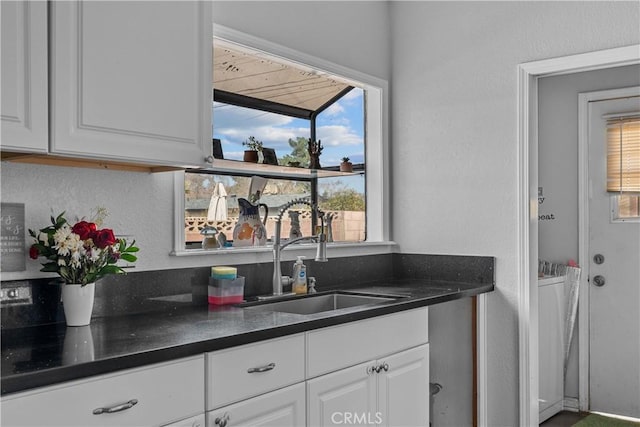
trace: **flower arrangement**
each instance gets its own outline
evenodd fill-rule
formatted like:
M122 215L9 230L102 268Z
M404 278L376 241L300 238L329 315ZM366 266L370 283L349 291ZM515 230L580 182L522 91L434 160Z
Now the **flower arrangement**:
M107 228L97 229L107 212L102 208L98 210L94 221L81 220L71 225L64 216L64 212L56 217L51 216L51 225L36 231L29 229L29 233L35 240L29 251L29 257L35 260L42 256L46 259L40 272L57 272L66 284L79 284L84 285L95 282L99 279L109 274L126 274L124 270L115 264L120 258L128 262L135 262L138 258L133 254L140 250L135 245L135 240L128 244L125 239L115 237L113 230Z

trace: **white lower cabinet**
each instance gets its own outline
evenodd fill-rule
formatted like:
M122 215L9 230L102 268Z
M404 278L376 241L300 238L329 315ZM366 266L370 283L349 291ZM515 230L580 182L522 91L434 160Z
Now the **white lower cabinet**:
M163 425L203 413L204 404L204 364L203 355L134 369L126 370L112 374L66 383L8 396L2 398L2 426L143 426Z
M427 426L429 421L429 354L428 343L424 345L328 374L307 381L308 426L359 425L401 426Z
M342 425L427 426L429 417L429 371L428 308L420 308L216 351L201 355L36 389L3 397L1 401L1 426L142 426L201 427L206 423L207 427L264 426L285 427Z
M255 426L290 427L299 427L305 425L305 383L300 383L274 391L208 412L207 417L207 427Z

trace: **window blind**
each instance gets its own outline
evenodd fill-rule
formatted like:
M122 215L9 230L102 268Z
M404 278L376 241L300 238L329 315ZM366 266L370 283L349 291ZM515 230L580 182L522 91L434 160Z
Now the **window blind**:
M635 117L631 118L624 118L607 121L607 192L632 193L640 193L640 117Z

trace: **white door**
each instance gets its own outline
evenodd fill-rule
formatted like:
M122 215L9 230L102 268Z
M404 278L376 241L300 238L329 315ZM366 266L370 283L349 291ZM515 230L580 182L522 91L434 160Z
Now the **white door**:
M307 382L308 414L308 426L358 425L369 425L376 422L376 402L377 398L376 381L376 374L367 370L376 363L372 361L318 377Z
M47 3L43 1L24 2L2 1L0 5L1 11L1 51L0 72L1 90L1 142L3 151L37 152L46 153L48 149L47 44Z
M589 401L590 410L640 418L640 222L628 221L613 221L611 214L611 194L606 191L606 163L607 159L606 120L602 117L610 114L640 111L640 97L635 97L589 102L589 171L590 189L589 212L589 303L590 307L589 320L590 349L589 354ZM599 261L597 255L603 256Z
M211 135L211 55L212 31L210 2L186 1L144 1L140 2L118 1L49 2L51 21L51 152L56 154L167 165L203 165L206 153L210 153Z
M429 344L421 346L398 353L378 361L378 365L382 365L383 369L378 375L378 411L382 426L394 427L399 426L427 426L429 422Z
M207 427L239 426L282 427L296 427L305 425L305 386L303 382L294 385L239 402L207 413Z

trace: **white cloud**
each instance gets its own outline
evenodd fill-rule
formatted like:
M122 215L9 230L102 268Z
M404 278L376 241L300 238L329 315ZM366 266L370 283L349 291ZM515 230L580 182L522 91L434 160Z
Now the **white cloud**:
M337 102L328 107L323 113L329 116L334 116L339 115L344 113L345 111L344 107L339 103L341 102Z
M363 138L355 133L352 129L346 126L338 125L330 125L326 126L322 126L317 129L318 138L322 141L323 145L332 146L339 146L363 144Z

